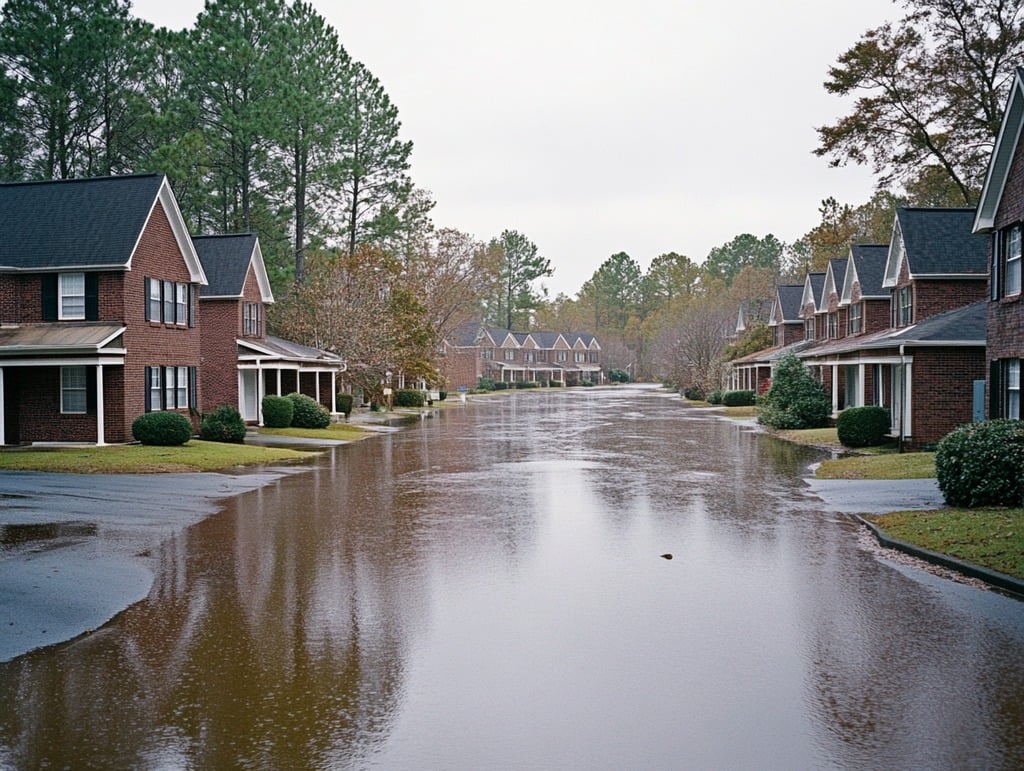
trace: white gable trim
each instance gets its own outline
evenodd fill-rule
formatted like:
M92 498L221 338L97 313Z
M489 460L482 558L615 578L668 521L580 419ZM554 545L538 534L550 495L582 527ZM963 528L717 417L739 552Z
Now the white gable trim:
M817 311L817 304L814 295L810 274L807 274L805 278L804 288L801 300L801 313L808 304L812 304Z
M893 235L891 240L884 273L883 288L894 288L898 281L902 264L905 259L906 253L904 242L898 216L894 219L893 230Z
M852 304L852 292L854 284L859 282L859 276L856 269L856 263L851 251L851 255L848 260L846 274L844 278L844 283L840 294L839 301L840 306Z
M168 220L177 245L189 271L191 282L207 286L208 281L177 203L166 177L163 177L157 196L152 203L144 226L138 235L130 257L127 264L129 271L143 234L150 223L157 203L161 204Z
M1024 71L1019 66L1016 70L999 134L991 156L973 227L973 233L990 232L993 228L1010 171L1016 149L1019 144L1024 123Z
M260 292L262 303L267 304L275 303L270 283L258 238L256 238L252 254L250 258L250 264L255 274Z

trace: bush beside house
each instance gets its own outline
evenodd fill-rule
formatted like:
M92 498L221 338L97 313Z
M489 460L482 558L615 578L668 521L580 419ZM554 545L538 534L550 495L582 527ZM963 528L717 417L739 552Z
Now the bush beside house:
M887 410L878 406L864 406L849 408L841 412L837 420L837 435L840 443L847 447L853 448L877 446L882 443L884 438L890 429L890 416Z
M294 407L292 401L287 397L275 395L266 395L262 401L263 424L268 428L285 428L291 426L294 413Z
M759 422L773 428L786 430L825 427L831 413L831 401L820 384L795 354L790 353L780 359L775 368L771 387L759 401Z
M322 429L330 425L330 413L314 399L301 393L291 393L286 396L292 402L293 408L292 426L300 428Z
M990 506L1020 507L1024 502L1024 421L1007 419L997 419L984 422L963 425L945 436L938 444L935 459L936 474L939 487L948 505L971 508Z
M133 421L131 428L133 437L143 445L164 446L175 446L184 444L192 438L192 426L189 420L179 413L166 411L144 413Z
M222 405L202 419L199 430L199 435L203 440L230 443L243 443L246 433L246 426L238 410L230 405Z

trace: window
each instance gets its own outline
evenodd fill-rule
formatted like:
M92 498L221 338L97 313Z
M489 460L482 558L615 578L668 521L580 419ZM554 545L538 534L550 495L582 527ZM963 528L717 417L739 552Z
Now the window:
M261 332L261 305L257 303L244 303L243 308L243 334L246 336L260 336Z
M548 350L542 349L537 351L537 361L544 362L548 361Z
M493 348L482 348L481 351L481 358L487 360L493 360L494 356L493 355Z
M583 363L585 360L585 354L582 352L575 352L574 357L574 361L577 363Z
M566 362L568 359L567 351L557 351L556 356L556 362Z
M181 326L186 326L188 317L187 285L182 283L175 283L175 324Z
M849 306L848 317L848 334L853 335L863 332L863 303L858 303L853 305Z
M162 320L166 323L174 323L175 313L175 286L174 282L168 281L163 281L163 313Z
M86 315L85 300L85 273L61 273L59 277L59 320L84 320Z
M1020 419L1020 378L1021 360L1015 359L1007 362L1006 373L1006 410L1005 417L1012 419Z
M153 321L161 321L161 283L154 279L147 279L148 290L147 291L147 319Z
M87 410L87 368L83 366L66 366L61 368L61 412L65 414L84 414Z
M599 363L599 357L597 352L590 352L588 359L590 363Z
M516 357L516 353L514 349L504 349L503 356L504 360L509 361L514 361Z
M195 368L186 366L146 367L147 378L146 411L170 410L187 408L194 405L191 392L195 374Z
M805 340L815 340L815 321L812 317L804 320L804 332Z
M838 313L829 313L827 317L828 333L828 339L838 339Z
M901 327L907 326L911 324L913 319L912 292L910 285L899 289L897 293L897 322L896 326Z
M1021 294L1021 275L1022 251L1021 226L1017 225L1011 228L1007 235L1005 269L1005 296Z
M524 352L524 360L531 363L536 361L536 354L532 351Z

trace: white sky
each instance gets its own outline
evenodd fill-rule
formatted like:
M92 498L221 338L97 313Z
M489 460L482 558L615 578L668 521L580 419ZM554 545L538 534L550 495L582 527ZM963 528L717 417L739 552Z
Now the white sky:
M488 240L507 228L519 231L535 242L554 267L554 276L542 282L555 294L573 295L609 255L625 250L645 271L654 256L673 250L702 263L710 249L746 232L792 242L818 224L820 200L830 195L856 206L868 200L874 184L868 168L832 169L812 152L818 143L814 129L842 115L848 105L822 88L829 66L867 30L903 14L891 0L547 0L311 0L315 8L334 26L349 53L373 71L398 108L405 138L414 141L411 178L435 197L434 222ZM202 0L135 0L134 14L159 26L190 27L203 6Z

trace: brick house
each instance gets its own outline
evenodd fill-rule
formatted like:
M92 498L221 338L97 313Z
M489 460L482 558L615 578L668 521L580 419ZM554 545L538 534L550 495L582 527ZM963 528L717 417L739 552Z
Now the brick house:
M266 305L274 301L258 238L255 234L196 236L192 240L209 283L200 289L199 297L202 320L200 386L202 411L207 413L223 403L237 407L246 421L262 424L262 397L269 394L303 393L315 399L332 412L336 412L337 376L345 370L345 363L337 355L268 335L266 331Z
M131 440L131 421L148 410L173 410L192 417L199 402L197 375L201 357L196 298L206 278L173 194L164 175L147 175L0 185L0 415L0 444L54 441L104 444Z
M1024 221L1024 143L1021 138L1024 121L1024 70L1017 68L999 133L994 149L973 225L973 232L986 235L989 242L987 314L987 417L1020 419L1021 415L1021 362L1024 357L1024 305L1021 301L1022 289L1022 229Z
M476 388L481 377L501 382L535 381L544 384L555 382L565 385L577 385L584 381L600 383L604 380L600 356L601 348L596 336L588 333L518 332L471 323L460 326L445 342L442 373L449 389Z
M977 417L976 382L984 378L985 334L984 296L987 273L987 239L972 234L973 209L925 209L900 207L896 212L892 239L887 250L881 287L889 293L888 324L872 333L865 324L870 309L873 327L880 324L876 298L864 294L866 284L850 286L849 304L864 303L860 332L850 333L848 315L846 336L833 340L823 340L799 354L810 368L815 369L832 398L834 413L853 406L872 404L887 408L892 416L892 434L906 447L918 447L936 442L952 429ZM848 274L871 273L877 250L861 251Z
M730 362L729 385L730 390L753 390L759 393L768 386L775 361L785 353L805 346L801 303L805 288L804 284L776 285L775 296L768 312L768 325L773 331L773 345L769 348L734 359Z

